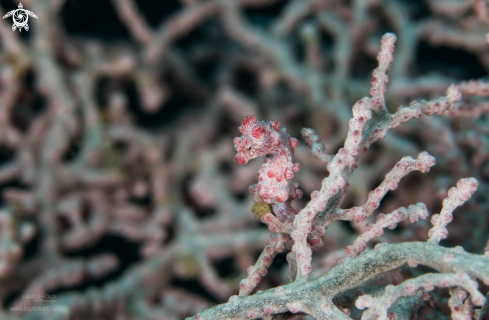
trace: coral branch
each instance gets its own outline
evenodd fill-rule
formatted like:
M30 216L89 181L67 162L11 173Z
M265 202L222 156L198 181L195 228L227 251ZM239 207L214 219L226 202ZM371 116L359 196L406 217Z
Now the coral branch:
M320 142L320 138L313 129L307 128L303 128L301 131L302 136L305 140L307 146L311 147L311 154L320 161L321 164L325 166L331 161L332 157L325 148L324 144Z
M481 280L489 281L489 260L485 257L429 244L430 243L411 242L383 246L379 251L371 250L353 259L348 260L338 265L319 279L305 283L295 282L285 286L272 289L247 297L236 297L227 303L216 306L188 319L197 320L216 320L248 318L255 319L271 314L298 311L307 312L313 315L320 312L315 310L322 310L333 306L327 302L338 294L356 286L380 274L397 268L408 263L425 265L447 274L439 275L429 275L434 278L420 278L419 283L415 281L412 287L422 286L420 282L429 286L438 284L443 287L450 286L464 286L473 293L475 304L482 305L485 299L482 295L478 294L475 288L476 283L469 277L475 277ZM452 259L443 264L439 263L447 253L453 255ZM449 273L463 272L469 275L460 277ZM404 292L405 286L401 285L399 291ZM445 284L443 280L449 280Z
M433 228L429 230L428 234L430 239L428 241L431 243L437 244L448 236L448 232L445 227L451 222L453 218L452 214L454 209L464 204L472 195L478 187L478 183L476 179L472 178L465 178L467 179L462 179L457 182L457 187L451 188L448 192L448 197L443 200L443 207L441 212L432 216L431 221L433 225Z
M480 310L478 310L478 314L476 318L478 320L489 320L489 291L486 295L486 301Z
M383 228L395 229L400 222L407 220L411 223L417 222L419 218L425 219L429 216L426 206L422 203L418 203L418 204L410 206L406 208L400 208L387 215L381 214L377 216L375 224L367 224L365 232L355 239L354 243L346 248L347 255L351 257L355 257L366 249L366 243L376 237L382 236L383 232Z
M388 112L385 102L384 94L387 89L388 77L386 73L389 68L393 58L394 44L397 38L393 33L387 33L382 37L381 42L381 50L378 55L377 58L379 65L373 72L371 81L372 87L370 90L370 93L372 97L372 103L371 108L379 113L384 114Z
M406 281L398 286L387 286L383 295L377 298L373 298L369 295L365 295L361 297L356 301L355 305L360 309L369 308L362 314L362 320L374 320L379 318L384 319L387 317L387 309L402 296L412 295L416 294L418 290L422 288L427 291L433 290L435 286L443 288L459 286L471 293L471 300L476 305L482 305L485 301L484 296L477 290L478 284L474 281L465 273L459 273L457 274L426 274L414 279Z
M271 244L266 246L259 257L255 265L250 267L247 269L248 277L240 282L240 287L239 296L245 296L249 295L259 282L261 278L267 274L267 268L272 264L273 260L277 253L283 252L285 249L285 243L290 239L288 235L283 234L281 235L273 235L270 241ZM230 298L234 299L233 297Z
M410 157L403 157L388 174L386 174L384 181L373 191L369 193L367 201L363 206L344 210L339 210L334 213L338 216L337 219L359 222L363 221L372 214L373 211L378 208L381 200L389 190L395 190L397 187L401 179L411 171L418 170L424 173L428 172L430 168L435 164L436 159L426 152L423 152L418 155L417 161Z

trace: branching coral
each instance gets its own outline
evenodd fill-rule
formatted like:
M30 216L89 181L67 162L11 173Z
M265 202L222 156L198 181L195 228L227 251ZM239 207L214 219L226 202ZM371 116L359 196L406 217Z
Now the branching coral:
M489 302L482 303L480 293L487 293L489 242L489 111L487 74L489 70L487 1L477 0L47 0L21 0L24 7L40 17L29 21L29 31L13 32L9 19L0 21L0 301L0 320L66 320L89 319L179 320L188 317L207 319L359 319L363 316L431 320L488 318ZM239 164L234 161L233 140L243 119L247 119L237 143ZM1 1L0 16L18 7L19 1ZM55 297L48 301L34 297Z
M283 211L275 209L276 202L282 203L288 199L288 194L278 187L270 186L264 178L265 173L275 183L285 177L285 185L293 176L287 177L287 173L292 165L290 155L297 143L291 141L284 131L278 134L279 126L276 121L258 122L254 116L247 117L240 128L243 138L235 138L234 145L238 152L234 160L243 165L250 159L261 155L272 154L272 158L266 158L264 166L259 170L258 188L251 186L249 192L262 196L265 201L274 205L274 211L280 222L268 213L262 221L268 224L271 231L278 232L273 243L265 248L256 265L248 269L249 277L241 283L240 296L232 296L227 303L210 309L191 318L196 320L219 319L272 319L273 315L288 312L309 314L318 319L350 319L333 302L332 298L360 285L376 274L393 270L405 264L415 267L418 263L438 270L441 274L426 274L404 282L395 287L386 286L383 294L375 298L364 294L355 301L358 309L369 308L363 315L362 319L387 319L387 310L394 306L401 297L415 295L417 301L436 287L451 288L452 298L449 303L454 318L461 319L468 315L460 304L466 297L458 297L468 291L473 305L482 307L487 299L477 290L478 284L471 277L489 284L489 261L485 256L455 257L454 251L438 246L439 241L448 237L447 224L451 222L453 210L467 201L477 189L478 183L473 177L459 180L456 187L449 189L441 213L432 216L433 227L428 233L428 243L407 243L399 245L377 245L375 249L359 256L366 248L366 243L373 238L382 236L384 228L395 229L397 224L405 220L413 223L428 216L427 207L422 203L398 209L389 214L377 216L376 223L366 225L365 232L346 248L347 256L334 268L316 281L308 282L308 276L312 270L311 262L312 254L311 245L319 245L321 236L333 220L347 220L360 222L369 217L388 191L396 189L401 178L414 169L426 173L435 163L435 158L424 152L420 153L417 160L407 157L398 162L379 187L370 193L368 200L364 206L343 210L339 207L348 189L350 175L358 166L358 160L376 140L385 138L388 130L396 127L414 117L418 118L423 115L441 114L454 108L454 103L462 98L457 85L452 85L448 90L446 97L430 101L412 102L409 107L400 107L394 115L388 111L384 96L388 80L386 73L392 61L392 54L396 37L392 34L386 34L382 39L381 50L377 58L379 66L373 73L371 95L357 102L353 108L353 117L349 123L349 130L343 147L333 157L327 153L312 129L302 129L308 145L312 147L312 154L326 165L330 175L323 180L321 190L312 192L310 202L292 220L293 215L284 216ZM288 235L293 241L292 251L288 255L290 284L247 297L265 274L275 254L283 250L275 248L288 240ZM368 131L362 128L372 118L370 109L377 112L381 119L372 122ZM389 318L398 318L403 314L390 311ZM411 307L415 312L419 307L420 301ZM314 232L313 241L307 242L309 235ZM416 249L421 251L415 253L416 258L411 256ZM254 201L258 202L262 199L254 196ZM373 263L372 256L377 257Z

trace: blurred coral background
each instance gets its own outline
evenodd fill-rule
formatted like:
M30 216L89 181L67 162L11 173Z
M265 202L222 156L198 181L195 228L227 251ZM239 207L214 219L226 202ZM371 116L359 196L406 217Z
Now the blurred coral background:
M467 80L486 78L489 70L489 46L486 41L489 25L484 0L40 0L23 0L22 5L39 17L29 19L29 31L11 31L12 18L0 21L0 295L2 302L0 319L182 319L225 301L239 290L239 283L273 234L251 212L253 202L247 188L256 181L262 158L241 166L234 162L233 139L243 118L253 113L259 120L275 119L301 142L293 157L303 168L294 176L305 196L293 202L294 208L302 208L327 174L327 169L312 157L300 134L301 127L314 128L331 154L337 152L346 137L352 104L368 94L382 34L393 31L398 37L385 100L391 112L413 100L442 97L451 83L460 84L464 97L455 109L444 115L417 118L388 133L365 154L350 181L350 188L342 208L362 205L384 176L403 156L415 156L426 150L438 160L429 173L412 172L402 180L397 189L388 193L377 212L390 212L398 207L424 201L431 215L439 212L447 191L460 178L475 177L481 184L469 203L456 210L444 246L463 246L467 252L482 253L489 234L489 108L487 88L463 90ZM312 279L319 277L345 255L344 249L375 217L361 223L336 222L325 232L324 246L314 249ZM426 240L430 220L401 224L369 244ZM278 255L257 289L261 290L287 283L287 251ZM422 308L418 319L449 319L446 290L440 290L440 306ZM19 1L0 0L0 16L18 8ZM374 280L376 285L396 282L395 275ZM351 317L359 318L359 310L351 307ZM42 306L50 308L26 310Z

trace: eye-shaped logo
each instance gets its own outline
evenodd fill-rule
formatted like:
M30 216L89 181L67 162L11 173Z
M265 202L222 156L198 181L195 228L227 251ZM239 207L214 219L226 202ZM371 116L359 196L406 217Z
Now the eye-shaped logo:
M30 16L37 19L39 17L32 12L28 10L23 9L23 6L20 2L17 9L9 12L3 16L3 19L7 18L11 16L12 16L13 20L12 30L14 31L18 28L21 33L22 28L24 28L27 32L29 29L29 27L27 23L28 21L28 17Z

